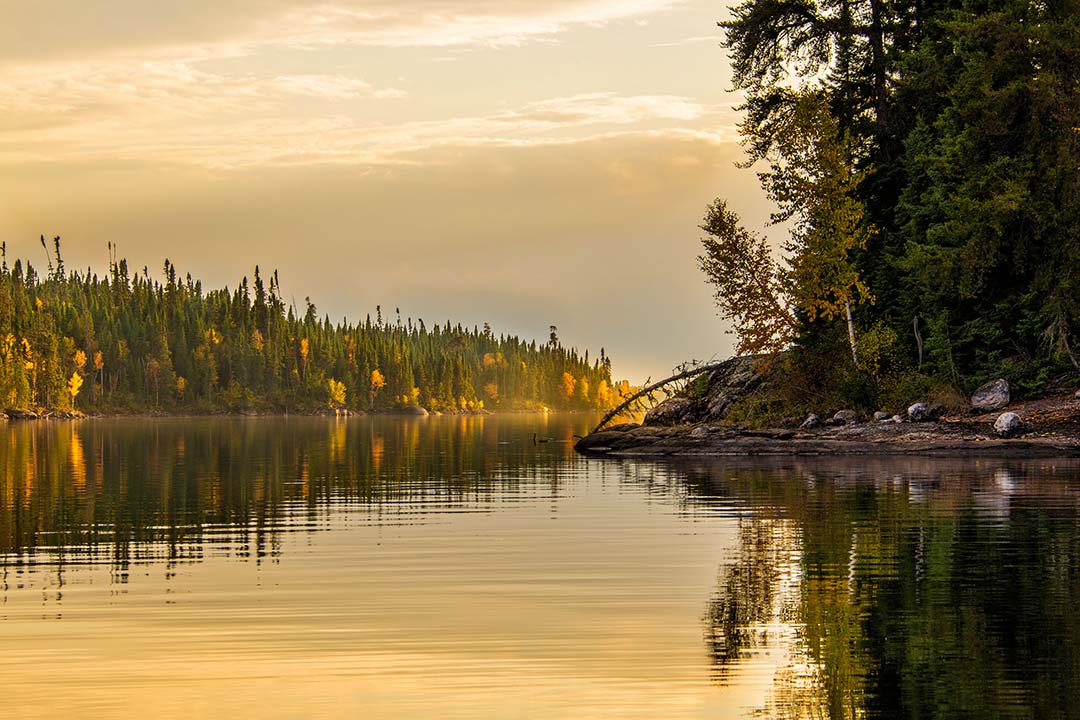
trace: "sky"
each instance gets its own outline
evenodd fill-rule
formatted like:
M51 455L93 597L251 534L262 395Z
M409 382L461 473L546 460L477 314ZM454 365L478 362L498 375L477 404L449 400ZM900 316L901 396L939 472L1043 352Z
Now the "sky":
M663 0L192 0L184 2L39 0L8 6L0 31L0 235L10 254L46 264L38 236L61 236L67 265L104 270L110 241L131 264L159 277L165 257L210 287L234 286L255 267L279 270L284 294L302 308L306 296L334 320L360 320L377 307L430 323L448 320L543 340L555 324L563 344L611 355L617 377L658 379L683 361L728 357L734 347L697 265L704 208L714 198L723 196L751 228L765 232L769 209L752 170L739 168L738 110L717 22L729 13L721 1Z

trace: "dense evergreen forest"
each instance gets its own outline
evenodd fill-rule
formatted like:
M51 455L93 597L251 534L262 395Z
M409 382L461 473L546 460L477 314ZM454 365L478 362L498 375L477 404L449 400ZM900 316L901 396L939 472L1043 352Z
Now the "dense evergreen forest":
M764 238L744 227L722 198L706 211L701 266L715 286L720 313L734 323L743 353L787 350L792 376L815 393L867 406L932 394L960 396L991 377L1006 376L1022 394L1037 394L1061 379L1075 378L1080 361L1080 0L744 0L722 26L737 88L745 98L741 131L748 156L776 210L773 219L788 236L779 258Z
M276 271L266 281L256 266L251 283L246 276L235 289L206 290L189 275L181 280L174 265L165 260L163 281L152 278L148 270L130 275L126 260L111 259L108 276L65 270L58 237L51 250L41 238L50 261L44 278L27 262L17 260L9 267L5 243L0 271L0 408L36 411L137 412L157 410L179 412L309 412L331 409L365 411L425 409L444 412L608 408L619 394L611 384L610 360L603 351L593 360L561 345L553 326L546 344L493 333L489 327L468 329L448 323L427 327L422 320L385 319L380 311L358 324L320 319L310 299L301 313L283 301Z

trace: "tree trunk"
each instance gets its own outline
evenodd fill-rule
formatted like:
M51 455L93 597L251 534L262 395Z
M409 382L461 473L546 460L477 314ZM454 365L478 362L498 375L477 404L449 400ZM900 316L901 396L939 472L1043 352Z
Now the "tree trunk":
M859 364L855 333L853 322L850 299L845 299L845 308L849 341L851 349L853 361L857 368Z
M604 416L590 434L598 432L612 419L623 412L639 399L647 396L666 385L679 380L692 377L724 367L731 360L726 360L689 369L654 383L650 384L626 398L623 402Z

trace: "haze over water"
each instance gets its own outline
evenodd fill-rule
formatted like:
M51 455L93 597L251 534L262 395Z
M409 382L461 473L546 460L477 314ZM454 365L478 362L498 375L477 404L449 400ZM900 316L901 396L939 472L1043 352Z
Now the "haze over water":
M554 718L923 717L1075 717L1070 700L1080 695L1080 488L1074 463L792 460L608 461L577 457L570 446L596 419L578 416L114 420L71 423L10 423L0 429L0 665L5 713L12 717L385 717Z

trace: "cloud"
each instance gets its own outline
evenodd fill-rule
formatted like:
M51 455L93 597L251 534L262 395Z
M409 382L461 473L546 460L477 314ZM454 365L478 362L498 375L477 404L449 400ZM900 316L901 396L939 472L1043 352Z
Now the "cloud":
M37 0L6 7L4 23L0 24L0 65L33 62L51 58L93 58L101 56L154 58L162 53L190 58L193 54L252 53L268 46L313 47L342 44L388 47L517 46L527 41L548 38L577 26L603 26L614 21L639 18L680 5L680 0L194 0L182 3L160 3L141 0L109 0L85 4L68 0Z
M655 43L651 44L650 47L658 48L679 47L699 44L704 43L713 43L719 46L723 42L724 38L720 36L711 35L709 36L693 36L671 41Z
M122 69L69 67L64 73L22 73L0 78L0 163L100 158L183 163L220 168L257 165L323 163L375 164L423 162L419 154L434 147L490 144L512 146L567 143L628 130L684 132L730 140L733 121L729 106L710 107L681 96L592 93L544 99L492 114L392 122L369 121L339 104L348 101L391 102L405 95L395 88L376 88L364 81L340 75L301 74L233 77L202 71L186 63L160 62L143 64L138 81L132 81ZM689 127L711 117L717 130L702 130ZM313 103L305 111L297 113L297 98Z

